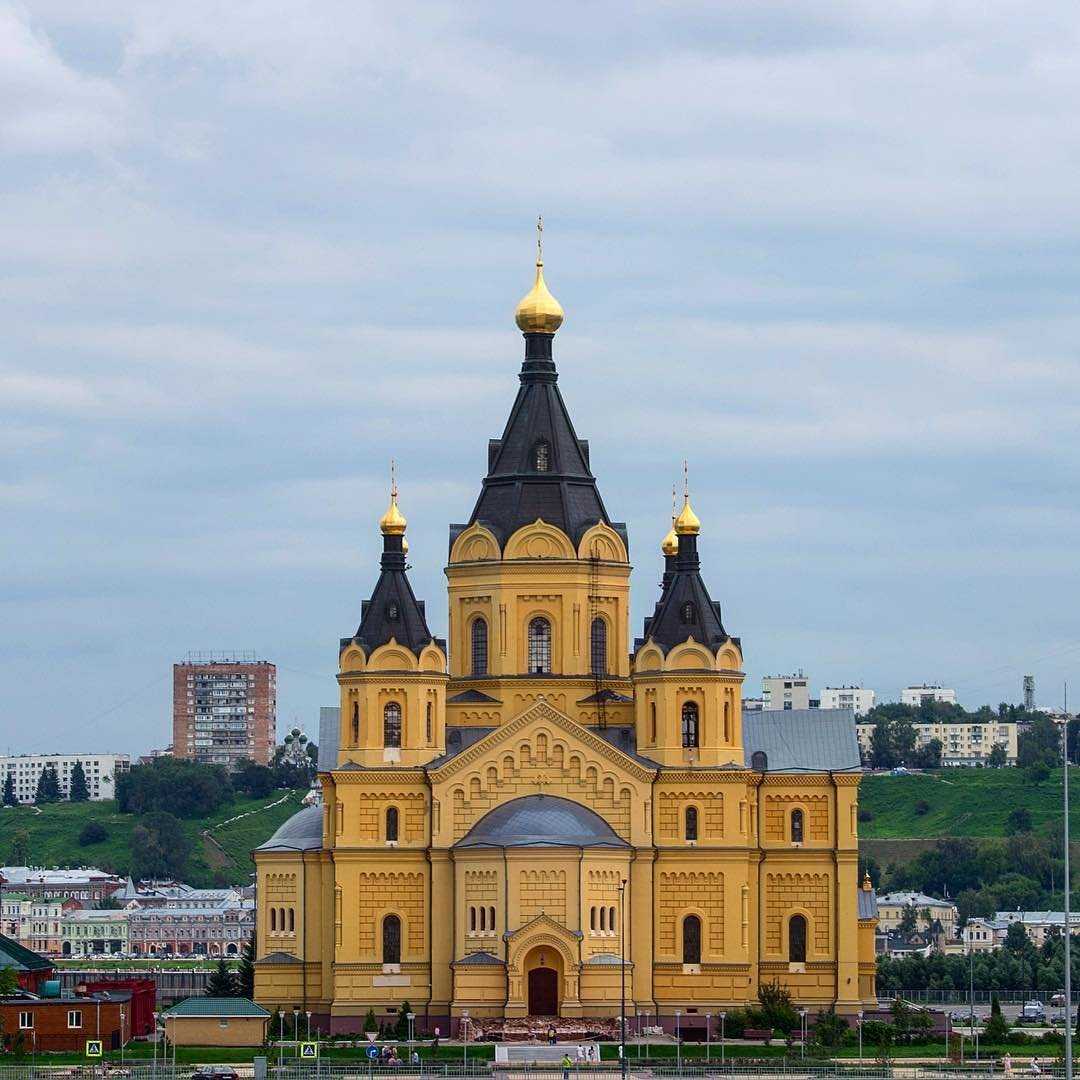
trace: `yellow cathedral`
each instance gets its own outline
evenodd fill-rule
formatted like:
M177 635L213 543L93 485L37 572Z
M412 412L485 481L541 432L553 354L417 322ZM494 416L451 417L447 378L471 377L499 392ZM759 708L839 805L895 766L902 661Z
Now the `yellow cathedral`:
M629 637L631 568L627 528L609 517L590 467L589 443L577 436L557 381L552 345L564 313L546 286L539 254L534 285L516 309L525 347L519 388L501 437L487 443L487 473L468 523L450 525L448 566L449 643L433 636L408 580L406 526L395 486L383 519L381 570L354 635L339 642L340 733L335 767L320 773L322 803L299 811L256 851L258 909L256 997L266 1007L304 1011L325 1032L359 1031L369 1009L385 1022L407 1001L420 1030L448 1032L462 1015L489 1026L535 1016L610 1022L621 1010L664 1026L755 1002L760 984L779 982L801 1007L852 1013L875 1004L874 894L858 880L857 813L859 755L850 711L742 713L742 642L728 633L700 572L698 521L687 494L662 547L663 574L655 607L636 641Z

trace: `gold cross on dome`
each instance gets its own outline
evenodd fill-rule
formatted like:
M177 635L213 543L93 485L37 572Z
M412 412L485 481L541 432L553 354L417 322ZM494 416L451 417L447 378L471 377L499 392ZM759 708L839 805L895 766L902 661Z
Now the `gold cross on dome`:
M537 262L542 265L542 241L543 225L542 216L538 216L537 223Z

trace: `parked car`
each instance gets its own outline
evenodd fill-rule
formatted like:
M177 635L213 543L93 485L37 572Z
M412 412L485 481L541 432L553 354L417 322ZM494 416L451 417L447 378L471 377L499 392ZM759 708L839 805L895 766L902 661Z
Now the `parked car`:
M1050 1001L1051 1006L1063 1008L1065 1004L1065 997L1064 992L1058 992L1051 996Z
M1021 1015L1021 1020L1045 1022L1046 1016L1045 1009L1042 1003L1037 1000L1025 1002L1022 1008Z
M222 1066L200 1066L193 1074L193 1080L239 1080L239 1075L236 1070L227 1066Z

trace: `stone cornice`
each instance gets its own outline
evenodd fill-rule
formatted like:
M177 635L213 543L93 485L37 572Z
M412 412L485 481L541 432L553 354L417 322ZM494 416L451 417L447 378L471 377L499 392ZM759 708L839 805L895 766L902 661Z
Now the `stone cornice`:
M807 771L796 773L764 773L762 780L763 787L774 787L808 786L824 788L832 788L832 779L839 781L843 778L848 778L850 774L829 773L828 771ZM849 779L847 784L842 786L853 786ZM853 783L858 784L858 776Z
M656 771L646 767L553 707L548 701L541 699L529 707L507 724L500 726L440 767L429 774L433 782L442 783L458 772L462 771L482 761L502 744L515 737L537 720L546 720L586 746L597 756L642 783L652 782Z
M350 669L337 673L336 678L340 684L344 679L366 682L391 680L409 682L449 681L450 677L446 671L433 671L418 669L388 670L363 668L365 669Z
M728 783L735 785L743 785L754 783L758 774L751 770L739 767L727 768L711 766L694 769L677 768L671 769L662 766L656 781L659 790L666 782L679 783L699 783L703 782Z
M421 766L405 768L369 767L358 769L341 769L329 770L329 774L335 785L374 784L387 782L399 783L410 783L417 786L424 786L424 772Z

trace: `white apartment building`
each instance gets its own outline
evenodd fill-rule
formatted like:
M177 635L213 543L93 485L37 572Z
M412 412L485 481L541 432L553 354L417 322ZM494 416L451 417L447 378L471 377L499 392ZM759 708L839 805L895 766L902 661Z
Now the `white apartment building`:
M29 755L0 755L0 785L9 774L13 777L16 797L20 803L33 803L40 775L50 765L56 770L62 798L67 798L70 792L71 774L76 762L81 762L85 774L90 800L103 800L115 798L116 778L131 768L131 757L126 754L33 754Z
M916 930L927 930L935 920L939 922L946 938L951 940L955 935L957 916L957 906L950 901L937 898L918 892L895 892L877 895L879 930L890 931L898 928L904 916L905 910L910 907L916 911ZM929 921L925 918L925 913L929 913Z
M954 722L936 723L913 722L916 733L916 747L921 748L936 738L942 744L942 766L983 766L987 764L994 745L999 743L1005 748L1006 764L1015 766L1018 752L1018 725L1014 722L993 721L982 723ZM861 722L856 725L857 738L864 761L868 759L875 725L871 722Z
M940 685L921 684L905 687L901 692L901 704L919 707L924 701L932 701L953 704L957 703L956 689L945 688Z
M855 686L845 686L841 687L826 687L820 691L820 709L852 709L856 716L863 716L874 707L876 700L876 694L874 690Z
M810 708L809 680L800 669L796 675L765 676L762 680L762 710L805 710Z

